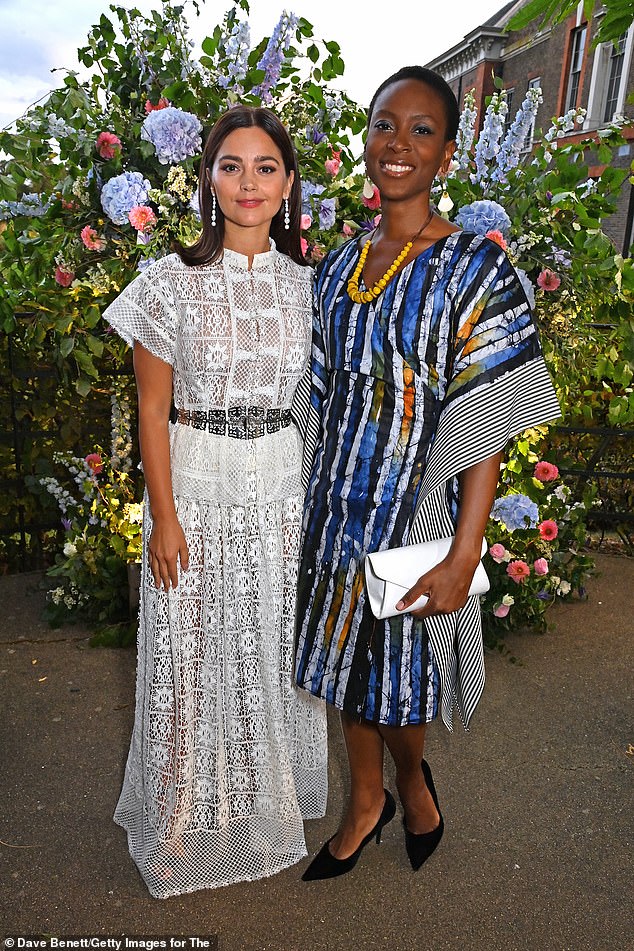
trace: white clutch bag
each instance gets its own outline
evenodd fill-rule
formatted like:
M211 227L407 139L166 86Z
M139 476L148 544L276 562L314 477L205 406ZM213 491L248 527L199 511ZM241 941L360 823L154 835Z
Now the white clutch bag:
M412 545L376 552L367 555L365 559L365 577L368 596L373 614L380 619L411 612L422 608L429 599L424 595L405 610L397 611L395 606L420 577L445 558L454 539L450 537ZM484 566L480 560L475 571L468 595L484 594L489 590L490 584ZM482 556L487 551L487 541L483 538L482 547Z

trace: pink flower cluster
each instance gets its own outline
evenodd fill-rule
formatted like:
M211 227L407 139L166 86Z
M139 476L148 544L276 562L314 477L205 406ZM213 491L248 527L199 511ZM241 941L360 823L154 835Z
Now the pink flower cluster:
M507 250L507 243L501 231L493 229L487 232L485 236L486 237L500 246L503 250Z
M556 291L562 282L557 273L547 268L542 270L537 279L537 283L540 288L545 291Z
M129 211L128 216L130 223L138 232L145 233L149 232L153 228L157 221L155 213L149 206L143 205L136 205Z
M548 482L557 479L559 475L559 471L557 466L546 461L542 460L536 464L534 472L535 478L542 482Z
M342 163L341 162L341 151L338 151L331 148L332 157L325 161L324 165L326 170L332 177L336 176Z
M156 105L152 104L149 98L146 102L144 107L147 115L152 112L161 110L170 106L169 100L164 97L161 97Z
M97 231L87 224L81 231L80 236L85 247L89 250L99 251L103 250L106 244L105 240L99 237Z
M551 541L558 537L558 525L554 520L546 519L539 524L538 528L541 538Z
M524 582L530 577L530 566L524 561L519 559L510 562L507 567L506 572L514 582L519 584Z
M381 200L380 193L378 187L374 185L373 188L373 196L370 198L366 198L364 194L362 197L363 204L371 210L375 210L379 208L381 204Z
M55 271L54 276L55 281L62 287L69 287L75 278L75 273L67 269L60 265L58 265Z
M122 145L121 141L115 134L104 131L98 135L96 142L96 148L102 158L106 160L110 160L120 153Z
M97 475L103 471L104 465L101 455L97 453L92 453L85 456L85 461L91 470L93 475Z

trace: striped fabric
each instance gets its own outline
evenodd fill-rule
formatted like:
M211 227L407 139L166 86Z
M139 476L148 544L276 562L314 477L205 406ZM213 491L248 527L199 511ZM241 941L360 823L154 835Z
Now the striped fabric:
M537 334L519 279L500 248L485 238L457 231L412 260L373 303L354 305L344 289L359 256L354 241L329 254L317 269L311 378L301 382L292 411L305 439L304 474L307 492L298 601L297 646L297 684L355 716L392 725L423 722L435 713L437 693L444 722L451 730L454 704L467 727L484 686L484 662L478 598L471 598L461 611L420 622L408 615L377 622L370 613L364 589L363 559L366 553L453 534L458 506L457 473L501 450L512 436L559 415L559 407L542 357Z

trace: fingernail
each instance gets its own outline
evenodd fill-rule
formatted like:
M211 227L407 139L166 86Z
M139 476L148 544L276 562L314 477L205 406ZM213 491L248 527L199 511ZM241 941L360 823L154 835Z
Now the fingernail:
M396 610L402 610L405 606L405 604L403 600L400 600L396 605Z

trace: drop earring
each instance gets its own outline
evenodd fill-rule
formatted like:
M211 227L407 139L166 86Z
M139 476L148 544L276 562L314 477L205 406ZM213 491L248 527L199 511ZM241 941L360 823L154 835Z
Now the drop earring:
M448 214L454 206L454 203L449 194L447 188L446 177L443 177L442 182L443 191L437 206L438 210L441 214Z
M284 198L284 226L285 230L289 230L290 226L289 198Z
M366 176L363 187L363 197L370 201L374 196L374 186L371 180Z
M212 227L215 227L217 222L216 211L216 198L215 193L212 189L211 195L212 193L211 223Z

